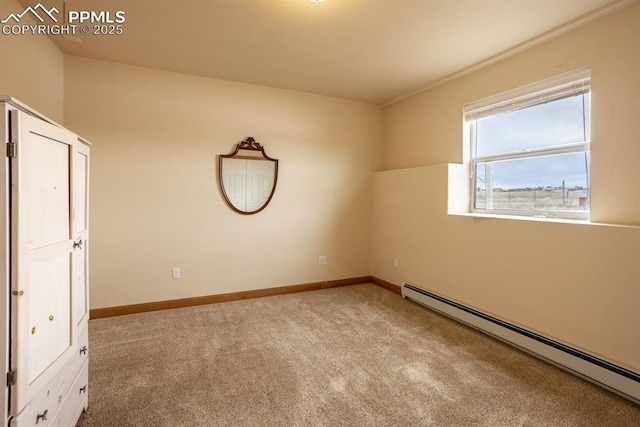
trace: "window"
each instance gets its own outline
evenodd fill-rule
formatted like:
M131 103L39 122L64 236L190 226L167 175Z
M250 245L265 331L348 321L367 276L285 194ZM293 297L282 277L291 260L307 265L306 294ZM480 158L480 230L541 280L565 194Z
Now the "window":
M590 203L590 69L586 68L469 104L465 106L465 125L469 127L471 154L472 212L588 219Z

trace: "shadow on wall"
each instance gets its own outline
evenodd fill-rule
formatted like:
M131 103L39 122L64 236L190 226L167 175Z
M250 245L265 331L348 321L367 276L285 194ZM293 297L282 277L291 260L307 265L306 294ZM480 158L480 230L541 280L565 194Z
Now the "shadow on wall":
M595 225L586 223L563 223L539 220L519 220L469 217L448 215L447 185L458 171L446 164L375 173L372 209L372 276L397 284L406 280L449 298L630 368L640 372L640 349L626 344L635 340L635 325L640 323L640 315L633 302L640 299L640 289L636 285L640 276L640 266L634 259L640 236L640 228ZM392 267L393 257L399 257L399 268Z

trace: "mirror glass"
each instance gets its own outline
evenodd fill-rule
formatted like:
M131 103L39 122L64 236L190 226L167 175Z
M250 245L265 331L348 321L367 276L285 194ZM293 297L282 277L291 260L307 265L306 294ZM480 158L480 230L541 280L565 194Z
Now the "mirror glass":
M278 160L270 158L266 153L263 146L252 138L252 136L237 144L235 150L231 154L219 156L219 181L222 194L228 205L235 211L242 214L256 214L265 208L273 196L277 182L278 168Z

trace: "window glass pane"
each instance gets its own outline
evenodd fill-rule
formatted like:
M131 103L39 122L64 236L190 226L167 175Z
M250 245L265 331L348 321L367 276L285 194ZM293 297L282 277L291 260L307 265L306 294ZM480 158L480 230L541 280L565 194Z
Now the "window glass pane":
M484 209L538 211L589 210L589 182L590 156L588 152L576 153L480 163L476 164L475 179L475 209Z
M481 119L476 122L476 156L485 156L518 151L529 149L540 148L590 140L590 94L586 93L565 98L542 104Z

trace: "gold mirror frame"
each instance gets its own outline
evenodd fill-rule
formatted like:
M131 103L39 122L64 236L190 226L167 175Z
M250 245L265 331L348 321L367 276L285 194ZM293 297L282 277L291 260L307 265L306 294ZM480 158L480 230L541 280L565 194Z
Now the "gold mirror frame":
M260 212L268 205L274 195L278 176L278 159L273 159L267 155L263 146L252 137L249 137L239 143L231 154L225 155L219 155L218 170L218 179L221 192L225 201L230 208L239 214L250 215ZM235 165L239 171L233 177L230 169ZM263 169L253 174L249 169ZM271 183L267 182L272 171Z

